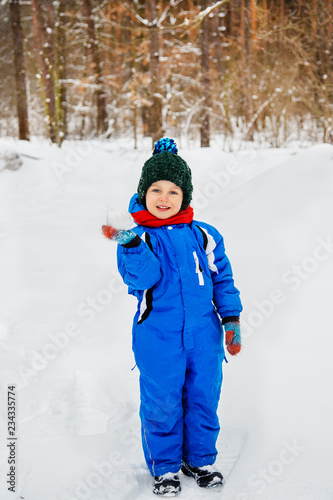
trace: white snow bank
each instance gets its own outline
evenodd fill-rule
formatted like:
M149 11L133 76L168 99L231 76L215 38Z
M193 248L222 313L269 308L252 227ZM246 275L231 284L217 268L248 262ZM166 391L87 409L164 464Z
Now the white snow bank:
M15 151L4 149L6 150L0 150L0 172L5 169L12 170L16 170L20 168L22 164L22 161L19 154Z
M24 157L24 167L16 172L2 171L0 181L0 356L1 384L0 467L2 479L8 471L6 440L7 416L7 384L17 383L18 440L17 445L18 469L16 494L9 492L3 478L0 487L0 498L35 500L127 500L152 498L150 477L144 464L140 440L138 372L134 367L130 334L136 300L129 296L117 273L114 244L101 237L107 206L124 209L136 188L142 165L150 153L149 148L133 151L121 145L91 142L65 144L61 150L45 143L22 144L18 141L14 149L41 160ZM218 465L227 478L223 491L223 500L287 500L330 500L333 495L331 475L333 405L330 388L333 372L331 360L332 336L328 320L332 297L333 247L333 146L321 145L305 150L266 150L225 153L215 148L179 151L192 168L195 189L194 204L196 218L215 225L222 233L244 304L243 325L244 348L241 354L224 366L224 382L219 412L222 428L218 444L219 450ZM183 478L182 499L210 498L215 493L200 490L190 478Z

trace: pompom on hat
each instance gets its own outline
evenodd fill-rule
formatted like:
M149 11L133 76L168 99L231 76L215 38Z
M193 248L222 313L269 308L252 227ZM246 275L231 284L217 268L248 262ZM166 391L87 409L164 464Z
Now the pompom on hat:
M191 171L187 164L178 154L178 150L175 141L169 138L164 138L157 141L154 145L154 149L152 157L147 160L143 167L137 190L140 203L145 206L145 198L148 188L155 182L165 180L172 182L183 190L183 200L181 210L186 209L191 202L193 189Z

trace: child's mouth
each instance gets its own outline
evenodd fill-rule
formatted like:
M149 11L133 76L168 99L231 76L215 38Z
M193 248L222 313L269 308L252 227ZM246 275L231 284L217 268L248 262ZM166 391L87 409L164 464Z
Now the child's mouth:
M164 206L156 206L156 207L159 211L163 211L164 212L170 209L170 207Z

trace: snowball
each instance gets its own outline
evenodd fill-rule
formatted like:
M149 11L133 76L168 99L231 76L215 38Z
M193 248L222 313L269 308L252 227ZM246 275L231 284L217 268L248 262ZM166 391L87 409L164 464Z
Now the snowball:
M108 208L107 211L107 215L106 219L107 225L111 226L117 229L121 229L128 230L132 228L134 224L133 225L133 220L131 216L128 212L124 210Z

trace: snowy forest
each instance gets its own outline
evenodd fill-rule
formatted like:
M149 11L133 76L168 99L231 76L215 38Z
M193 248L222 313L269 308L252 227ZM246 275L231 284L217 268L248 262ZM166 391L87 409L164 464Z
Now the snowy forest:
M331 143L333 138L332 120L333 92L332 18L333 0L126 0L2 0L0 7L0 100L0 135L28 140L33 136L47 137L60 146L65 139L106 138L110 140L120 137L132 138L135 149L141 137L151 137L153 141L167 133L178 139L184 135L189 141L197 139L202 147L207 147L216 134L224 139L226 147L236 138L240 143L251 141L270 147L280 147L293 140Z
M242 350L234 359L226 350L221 397L217 412L221 427L216 465L226 479L222 490L207 491L182 472L180 500L333 500L333 398L332 327L317 319L332 310L333 284L333 0L0 0L0 500L153 500L153 479L146 465L141 443L140 398L140 374L133 351L132 325L138 305L118 271L116 244L104 237L101 229L109 209L126 210L137 188L144 163L152 156L152 142L164 136L175 139L181 156L191 169L194 189L191 204L197 224L212 225L222 235L244 308L241 314ZM197 264L194 258L192 269L196 280Z

